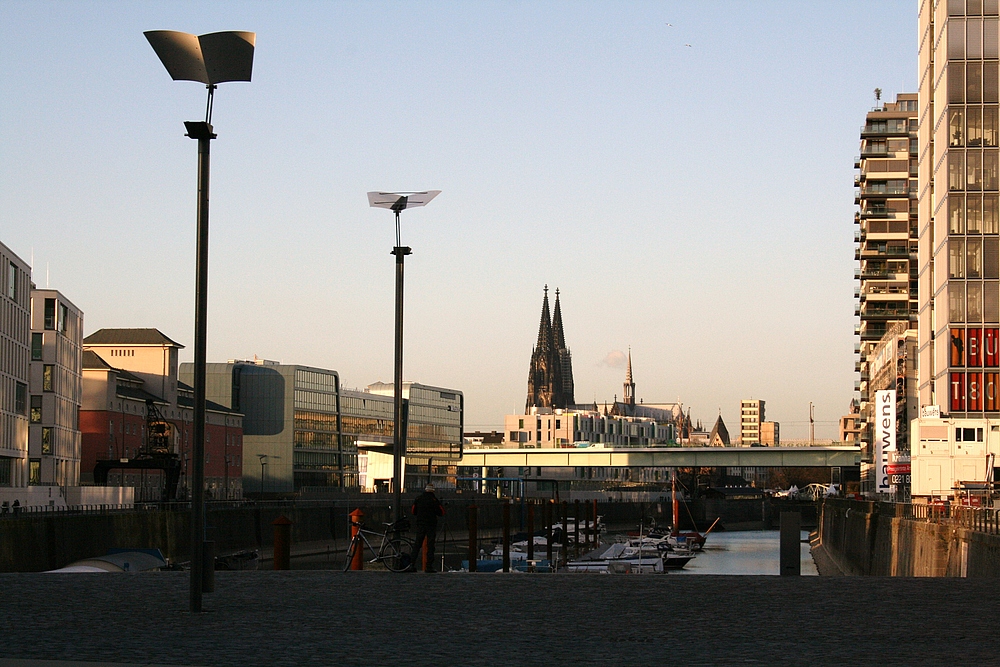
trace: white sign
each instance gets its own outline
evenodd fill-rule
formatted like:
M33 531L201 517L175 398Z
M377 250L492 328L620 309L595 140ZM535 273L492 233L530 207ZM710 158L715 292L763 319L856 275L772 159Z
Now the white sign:
M938 405L928 405L926 406L922 406L920 416L922 418L935 418L939 419L941 415L940 408Z
M890 493L891 489L888 471L888 453L896 451L896 399L894 390L883 390L876 393L875 444L875 458L876 470L875 489L877 493Z

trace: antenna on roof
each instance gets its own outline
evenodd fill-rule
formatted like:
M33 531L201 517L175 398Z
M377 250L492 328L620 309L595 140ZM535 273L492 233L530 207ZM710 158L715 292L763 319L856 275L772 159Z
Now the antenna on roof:
M874 91L876 102L877 103L881 101L882 92L882 88L875 88Z

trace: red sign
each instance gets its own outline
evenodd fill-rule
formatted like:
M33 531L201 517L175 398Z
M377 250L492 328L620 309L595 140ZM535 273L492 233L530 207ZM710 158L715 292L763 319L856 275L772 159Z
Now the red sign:
M969 411L982 411L983 407L983 373L979 372L972 372L967 375L968 382L967 401Z
M1000 374L996 373L984 373L983 393L984 395L985 411L992 412L1000 411Z
M1000 329L996 328L984 328L983 333L983 346L984 365L988 367L995 367L1000 366L1000 350L998 350L998 344L1000 344Z
M965 365L965 329L953 328L950 331L951 352L950 357L951 361L950 365L954 367Z
M966 412L966 391L964 373L950 373L950 410L953 412Z
M982 366L982 329L976 328L970 328L967 332L967 352L968 366L973 367L978 367Z
M889 463L887 466L887 474L892 475L907 475L911 474L911 463Z

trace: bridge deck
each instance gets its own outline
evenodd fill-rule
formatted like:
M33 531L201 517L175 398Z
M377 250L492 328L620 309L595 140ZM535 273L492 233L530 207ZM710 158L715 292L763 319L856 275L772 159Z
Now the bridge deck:
M597 448L503 449L466 449L462 458L457 465L475 467L514 466L571 467L706 467L738 466L773 467L849 467L860 465L860 448L856 446L825 446L821 447L682 447L660 448Z

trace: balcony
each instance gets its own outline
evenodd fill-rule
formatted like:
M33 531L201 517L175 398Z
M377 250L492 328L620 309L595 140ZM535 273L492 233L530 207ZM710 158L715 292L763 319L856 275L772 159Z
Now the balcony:
M895 186L875 185L870 183L864 187L857 190L855 194L868 197L873 196L908 196L910 192L909 188L905 186Z

